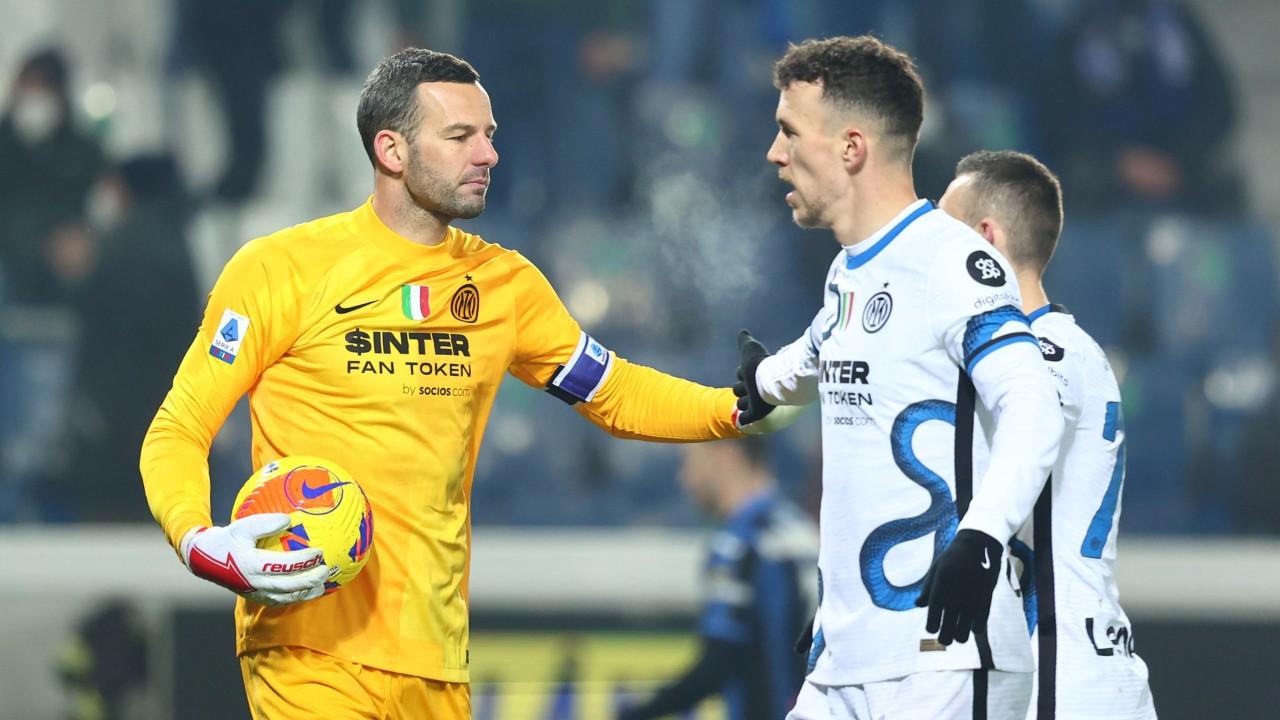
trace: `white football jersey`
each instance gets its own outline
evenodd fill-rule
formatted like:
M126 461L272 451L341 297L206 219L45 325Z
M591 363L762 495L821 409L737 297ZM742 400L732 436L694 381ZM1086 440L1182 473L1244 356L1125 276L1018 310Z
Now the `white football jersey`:
M1026 593L1025 604L1038 660L1037 694L1028 718L1088 718L1140 719L1155 718L1146 665L1135 653L1130 622L1121 606L1113 572L1125 469L1125 433L1119 386L1105 355L1093 339L1061 307L1045 306L1029 316L1048 370L1058 390L1066 427L1051 479L1035 509L1033 517L1011 543Z
M809 680L822 685L863 684L925 671L985 668L1029 673L1034 667L1014 574L1006 571L995 592L987 633L945 648L925 632L926 610L915 607L928 567L959 529L978 529L1005 544L1029 515L1055 457L1062 424L1057 399L1020 306L1019 291L1007 261L965 225L919 200L869 239L841 251L828 273L823 306L805 336L760 363L755 379L765 399L781 404L822 403L823 484L819 549L820 594Z

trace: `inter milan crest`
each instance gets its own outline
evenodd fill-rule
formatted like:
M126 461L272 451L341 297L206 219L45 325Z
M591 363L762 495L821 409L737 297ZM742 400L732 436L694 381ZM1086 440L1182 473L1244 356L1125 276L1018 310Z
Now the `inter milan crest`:
M881 291L872 296L865 305L862 317L862 324L865 332L874 333L881 329L887 322L892 312L893 304L891 295L885 291Z
M454 318L464 323L475 323L479 315L480 297L478 289L473 283L467 283L460 287L454 294L450 303L450 311Z

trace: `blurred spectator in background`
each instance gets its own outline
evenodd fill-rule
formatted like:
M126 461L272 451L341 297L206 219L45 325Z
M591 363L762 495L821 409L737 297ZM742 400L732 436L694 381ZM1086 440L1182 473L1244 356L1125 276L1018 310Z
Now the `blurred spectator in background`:
M788 41L798 41L810 33L806 31L825 32L814 19L813 3L778 0L658 0L648 4L650 26L645 88L637 97L637 114L648 130L644 161L676 166L667 170L688 170L726 185L740 179L739 174L766 175L757 153L742 151L772 133L775 96L771 86L771 62L785 50Z
M146 684L147 676L147 639L135 608L124 600L110 600L90 611L78 624L74 632L62 648L57 671L69 701L66 720L124 720L137 717L132 695Z
M712 538L705 568L705 595L699 622L701 649L698 659L682 676L657 692L647 703L622 711L620 720L645 720L690 710L709 695L720 694L725 700L730 720L775 720L784 716L793 706L805 673L804 657L796 653L793 644L811 618L816 605L817 529L801 511L781 497L766 462L764 438L749 438L737 441L685 447L680 479L685 491L701 509L724 524Z
M78 216L71 216L58 222L46 238L42 250L42 258L54 281L59 297L73 304L78 288L92 268L96 251L96 240L86 220Z
M912 0L909 11L914 28L907 42L930 88L928 130L920 139L914 170L917 183L928 196L939 197L950 181L957 161L976 147L1036 148L1039 140L1034 114L1034 91L1043 78L1043 55L1059 28L1046 24L1030 2L994 3L983 0Z
M1238 468L1233 489L1234 531L1242 533L1280 535L1280 469L1280 318L1273 322L1272 356L1274 361L1270 392L1266 400L1245 420L1236 457Z
M25 59L14 83L8 107L0 121L0 269L7 302L15 304L54 304L66 299L66 288L53 264L79 252L85 244L75 221L83 216L89 191L103 167L103 156L97 140L75 128L69 85L69 68L60 51L46 47Z
M282 66L280 28L291 3L281 0L223 0L217 3L198 0L179 0L176 53L204 70L220 103L227 129L228 160L213 191L216 199L236 203L247 200L256 190L266 152L266 104L271 81ZM338 68L350 58L342 56L347 45L340 45L335 55L332 25L342 20L341 4L327 3L321 10L321 24L327 63Z
M170 154L138 156L122 163L115 173L105 176L94 191L91 218L101 239L77 295L76 308L80 329L69 423L72 435L69 472L56 484L56 498L78 520L111 522L146 521L149 517L137 466L137 451L156 408L162 402L199 318L198 293L185 231L191 209L175 161Z
M1041 85L1045 96L1041 118L1053 164L1062 169L1063 184L1078 209L1109 210L1131 206L1199 212L1238 212L1244 204L1241 177L1223 147L1237 121L1235 99L1227 71L1204 27L1186 3L1179 0L1085 0L1076 21L1070 25Z
M494 185L488 198L493 211L522 223L543 221L555 210L567 209L577 214L606 211L619 204L627 183L622 127L625 119L626 79L639 60L633 37L638 5L621 0L467 0L463 51L484 77L497 114L505 118L496 140L503 154L501 171L508 180Z
M357 4L351 0L319 0L313 7L316 13L320 44L325 70L336 76L350 76L357 73L357 64L354 54L353 42L355 34L352 30L353 12Z

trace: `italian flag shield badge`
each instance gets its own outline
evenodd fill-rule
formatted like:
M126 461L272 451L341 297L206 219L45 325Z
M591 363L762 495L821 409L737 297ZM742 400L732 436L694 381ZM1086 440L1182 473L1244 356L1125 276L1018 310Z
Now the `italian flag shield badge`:
M425 320L430 316L429 287L420 285L403 285L401 291L402 310L405 317L414 320Z

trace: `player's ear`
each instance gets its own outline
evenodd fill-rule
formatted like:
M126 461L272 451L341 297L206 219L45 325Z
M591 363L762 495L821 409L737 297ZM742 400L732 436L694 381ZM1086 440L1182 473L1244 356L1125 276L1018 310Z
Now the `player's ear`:
M842 142L841 156L844 167L849 174L853 174L859 171L866 162L869 147L868 138L858 127L848 126L842 130L840 135Z
M398 174L403 172L408 162L408 148L407 139L395 130L385 129L378 132L373 139L373 147L375 156L379 164L392 174Z
M994 246L997 244L997 236L999 232L999 228L995 221L990 218L983 218L979 223L976 229L981 236L990 244Z

